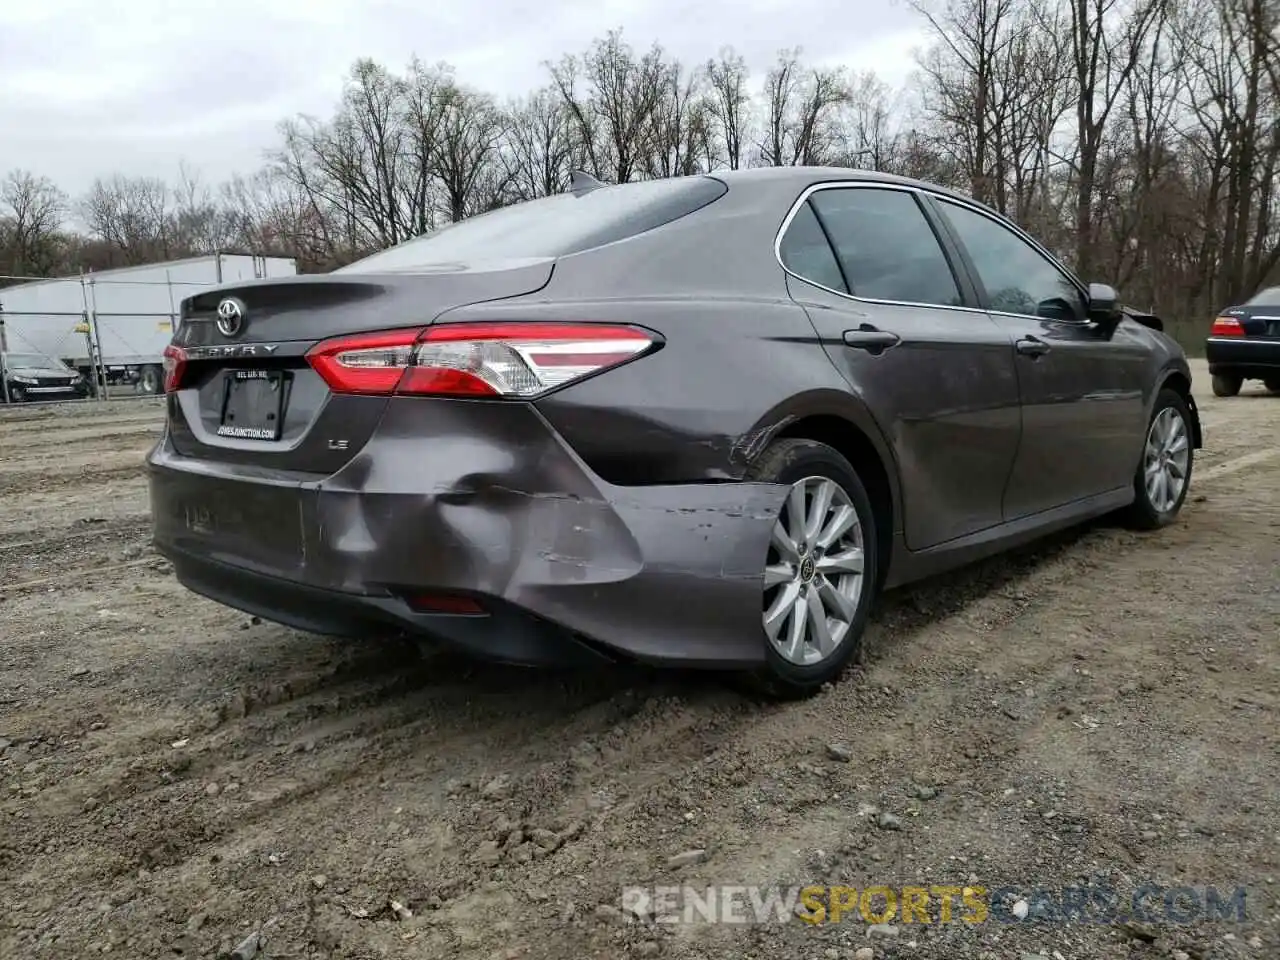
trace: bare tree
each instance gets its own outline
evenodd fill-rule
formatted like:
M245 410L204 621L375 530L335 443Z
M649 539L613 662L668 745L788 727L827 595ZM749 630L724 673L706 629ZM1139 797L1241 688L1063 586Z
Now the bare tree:
M1017 0L949 0L938 10L920 0L910 0L930 26L936 42L921 58L920 64L927 88L926 108L938 126L935 142L938 148L950 154L966 175L968 191L976 198L1006 212L1008 204L1006 195L1008 152L1011 140L1010 117L1018 100L1027 96L1013 68L1015 50L1032 26Z
M840 154L843 163L852 167L890 172L894 172L897 162L899 139L893 120L893 91L873 72L868 71L856 76L849 88L849 96L838 127L843 139Z
M744 153L751 131L752 97L748 86L750 74L744 58L728 46L720 51L718 59L709 60L706 65L709 93L707 99L707 109L711 134L715 139L709 160L713 166L721 159L731 169L738 169L744 165Z
M679 62L674 60L665 64L663 69L661 95L651 116L647 141L649 146L645 160L645 173L651 177L684 176L699 172L710 152L711 120L708 103L704 98L703 76L696 72L686 72Z
M0 263L0 271L19 276L32 275L43 276L55 267L60 253L61 230L67 210L67 196L49 179L24 170L13 170L0 181L0 251L4 259Z
M268 168L249 176L236 176L220 187L219 204L230 223L234 246L257 253L295 257L304 272L330 269L342 265L348 258L340 255L332 237L328 218L322 215L304 191L291 181Z
M1094 210L1098 164L1112 111L1142 60L1149 33L1165 14L1165 0L1071 0L1071 48L1076 109L1075 218L1076 235L1075 266L1082 273L1091 275L1095 267L1095 247Z
M1275 215L1277 196L1277 155L1280 151L1279 93L1269 61L1278 17L1258 0L1227 0L1192 6L1177 28L1187 52L1184 64L1188 106L1194 120L1185 142L1196 152L1201 180L1201 223L1196 254L1196 279L1189 293L1198 300L1209 299L1205 306L1236 300L1251 292L1275 271L1280 259L1280 243Z
M433 169L438 156L439 140L456 82L453 69L445 63L427 66L415 57L410 63L405 84L403 109L411 160L408 175L400 180L401 202L406 212L412 234L419 235L435 228L439 204L437 196L438 181Z
M666 92L668 72L661 47L656 45L639 57L624 40L620 29L595 42L588 52L579 57L567 57L551 69L552 81L567 107L593 175L618 183L628 182L647 168L651 160L653 121Z
M332 233L336 246L353 252L392 245L413 236L419 223L413 200L418 173L405 118L405 82L371 60L359 60L351 70L337 114L328 124L305 116L286 122L282 128L284 144L273 158L274 169L308 196L313 205L333 216L336 222Z
M96 180L79 205L80 214L91 235L103 241L113 252L115 265L134 265L167 259L188 253L177 244L174 200L171 188L161 178L116 176Z
M567 186L571 170L582 163L582 149L575 135L575 126L569 111L558 90L548 88L538 91L511 106L508 112L508 125L502 160L508 175L506 180L510 198L514 201L531 199L560 192Z
M1124 116L1108 161L1109 175L1101 178L1100 188L1102 224L1116 261L1110 273L1122 287L1142 303L1155 304L1164 289L1177 282L1179 245L1176 238L1194 229L1186 217L1195 208L1183 200L1187 194L1181 181L1176 139L1179 101L1183 86L1181 49L1174 39L1170 19L1162 17L1152 26L1136 68L1130 74L1122 97Z
M498 150L506 128L506 118L489 95L452 85L440 90L441 109L432 158L432 170L441 183L444 210L450 222L456 222L470 215L492 209L505 190L506 174L498 163Z
M800 62L801 50L782 50L775 65L766 75L765 92L767 117L764 138L759 146L762 163L770 166L811 165L835 162L841 138L839 127L839 109L849 101L849 90L842 69L804 69Z

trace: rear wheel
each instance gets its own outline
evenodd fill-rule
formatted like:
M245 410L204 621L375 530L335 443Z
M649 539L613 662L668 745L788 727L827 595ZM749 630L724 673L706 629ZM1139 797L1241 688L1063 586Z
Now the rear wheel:
M141 369L138 385L139 391L144 394L153 395L160 393L163 380L162 368L155 365L146 365Z
M1135 528L1149 530L1165 526L1176 518L1188 493L1194 459L1191 437L1189 409L1184 398L1172 389L1164 388L1159 393L1147 433L1140 464L1134 481L1135 499L1128 511L1128 519Z
M1264 385L1269 392L1273 394L1280 394L1280 377L1276 377L1272 378L1264 379Z
M762 574L762 638L766 663L752 677L756 686L775 698L796 698L811 695L825 683L836 680L859 651L878 579L875 518L869 497L855 470L837 450L824 444L802 439L785 439L769 447L749 472L747 479L785 484L791 488L775 522Z
M1212 389L1215 396L1220 397L1233 397L1239 394L1243 384L1243 378L1236 376L1214 374L1212 378Z

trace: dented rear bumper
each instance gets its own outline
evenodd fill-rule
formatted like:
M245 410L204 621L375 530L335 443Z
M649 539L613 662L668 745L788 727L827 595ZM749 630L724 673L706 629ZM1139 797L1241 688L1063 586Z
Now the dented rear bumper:
M747 666L761 662L761 575L772 524L787 488L769 483L695 483L637 487L611 486L592 473L531 405L498 402L392 399L373 437L343 469L323 479L271 475L260 468L184 458L164 438L148 458L155 542L186 586L219 602L303 629L353 636L388 627L435 636L485 657L521 663L579 662L599 657L702 666ZM427 591L473 596L484 615L423 613L404 597Z

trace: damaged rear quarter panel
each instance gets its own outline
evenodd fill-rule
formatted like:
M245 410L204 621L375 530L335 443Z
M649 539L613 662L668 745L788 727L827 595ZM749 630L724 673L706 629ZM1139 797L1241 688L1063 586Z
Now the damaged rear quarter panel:
M309 560L308 580L357 591L375 584L494 594L616 649L692 663L730 659L746 664L761 660L761 574L771 528L787 488L766 483L683 483L621 488L595 477L532 406L512 402L397 398L390 403L374 439L348 466L318 486L316 541Z
M694 299L588 300L537 304L525 300L473 306L448 313L441 321L592 321L635 324L661 334L665 347L537 400L536 407L573 450L600 477L621 487L740 479L759 446L759 438L791 415L797 400L824 388L845 393L848 389L818 344L818 336L803 309L787 299Z

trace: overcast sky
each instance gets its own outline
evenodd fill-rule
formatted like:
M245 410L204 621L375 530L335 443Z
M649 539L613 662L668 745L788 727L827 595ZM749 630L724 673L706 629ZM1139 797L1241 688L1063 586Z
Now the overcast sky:
M918 20L899 0L700 0L490 0L471 4L404 0L134 0L114 5L95 0L0 0L0 172L18 167L49 176L74 195L83 191L95 176L117 172L175 178L183 160L208 183L260 167L264 150L276 144L276 123L299 112L330 116L349 64L364 55L397 69L415 53L428 62L444 60L456 66L461 80L503 96L523 93L547 80L543 61L585 49L592 39L617 26L636 48L658 39L671 53L690 63L703 61L724 45L733 45L761 75L781 47L801 46L809 62L839 62L856 70L873 69L889 82L902 82L913 67L912 51L921 43Z

